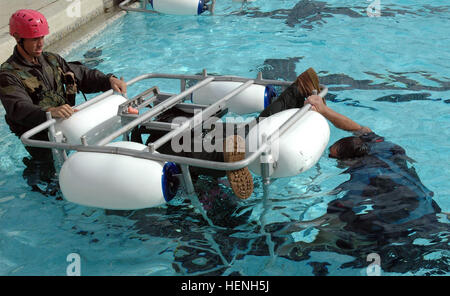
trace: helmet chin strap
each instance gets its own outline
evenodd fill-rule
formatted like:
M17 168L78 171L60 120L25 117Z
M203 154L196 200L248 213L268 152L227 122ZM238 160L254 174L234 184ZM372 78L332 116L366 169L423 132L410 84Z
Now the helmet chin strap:
M35 57L26 50L24 46L24 38L20 38L18 42L18 44L25 53L30 57L31 57L32 60L35 61Z

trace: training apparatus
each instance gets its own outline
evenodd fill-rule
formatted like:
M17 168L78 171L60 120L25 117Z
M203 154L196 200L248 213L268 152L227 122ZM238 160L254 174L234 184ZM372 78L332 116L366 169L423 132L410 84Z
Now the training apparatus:
M141 0L140 8L132 7L127 6L132 0L127 0L122 2L119 6L122 9L128 11L142 12L159 13L177 15L199 15L206 11L214 12L215 0Z
M81 205L109 209L131 210L158 206L170 201L174 197L181 186L188 195L195 194L188 166L222 170L236 170L248 166L256 174L262 176L264 186L269 186L271 178L295 176L307 170L317 163L328 143L330 132L327 121L318 113L310 110L309 103L300 109L290 109L273 115L252 126L246 139L246 157L241 161L226 163L158 153L157 148L199 128L211 131L211 127L223 122L222 117L231 111L242 114L262 111L276 95L273 85L285 88L293 82L262 79L261 73L254 79L232 76L209 76L205 69L201 75L179 75L152 73L139 76L127 82L128 87L145 79L174 79L180 82L180 93L161 92L157 86L152 86L130 100L110 90L75 107L78 111L68 119L53 119L47 112L47 121L23 134L21 140L25 145L52 149L56 160L60 164L59 179L62 193L67 200ZM163 136L147 145L130 141L131 131L140 126L168 132ZM158 116L173 107L192 114L192 117L176 123L158 121ZM32 140L33 135L48 129L49 141ZM321 86L320 96L325 96L328 88Z
M204 4L204 0L149 0L150 3L153 9L159 12L167 14L184 15L198 15L205 11L208 8Z

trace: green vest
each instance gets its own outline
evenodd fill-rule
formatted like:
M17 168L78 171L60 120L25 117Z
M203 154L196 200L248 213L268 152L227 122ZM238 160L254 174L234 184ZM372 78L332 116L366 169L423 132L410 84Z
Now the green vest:
M20 79L25 87L27 92L33 100L33 103L39 105L44 111L51 107L57 107L68 103L66 100L66 92L63 81L63 72L55 55L44 51L43 56L48 63L43 66L43 72L52 73L55 81L50 81L51 84L56 83L56 89L51 88L49 89L39 76L33 75L33 69L26 68L13 61L11 62L6 62L2 64L1 69L12 72L16 77ZM71 102L73 106L75 102Z

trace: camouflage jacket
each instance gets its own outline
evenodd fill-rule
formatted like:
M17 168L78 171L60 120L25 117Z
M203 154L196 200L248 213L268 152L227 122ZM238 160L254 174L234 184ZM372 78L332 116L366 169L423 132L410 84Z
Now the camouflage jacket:
M13 54L6 62L1 65L0 72L0 98L6 112L5 118L12 131L19 137L28 130L47 120L46 119L45 111L50 107L55 107L67 104L72 106L76 103L74 99L67 99L66 91L70 91L64 85L63 73L70 72L74 74L76 84L81 91L88 93L110 90L110 84L109 79L112 74L106 75L99 71L90 69L78 63L68 63L63 58L56 54L45 52L38 57L39 65L30 63L21 56L16 47Z

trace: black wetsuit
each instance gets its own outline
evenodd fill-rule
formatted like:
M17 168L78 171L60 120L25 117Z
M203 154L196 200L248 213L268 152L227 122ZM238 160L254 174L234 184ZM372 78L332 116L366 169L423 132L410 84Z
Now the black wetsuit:
M335 213L339 215L339 219L347 224L345 229L354 232L372 236L388 238L398 236L402 232L406 231L404 225L430 214L435 218L435 214L440 212L440 207L432 200L433 193L422 184L414 168L408 166L407 161L410 160L402 147L387 141L374 133L360 136L369 148L368 155L344 162L350 167L344 173L350 174L350 179L339 186L338 190L346 192L344 196L331 202L328 206L327 213Z

